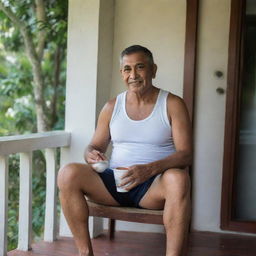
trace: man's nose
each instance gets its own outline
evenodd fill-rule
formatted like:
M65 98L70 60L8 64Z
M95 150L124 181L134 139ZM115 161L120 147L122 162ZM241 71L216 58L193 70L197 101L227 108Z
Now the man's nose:
M136 79L138 75L136 69L132 69L130 74L130 78L134 80Z

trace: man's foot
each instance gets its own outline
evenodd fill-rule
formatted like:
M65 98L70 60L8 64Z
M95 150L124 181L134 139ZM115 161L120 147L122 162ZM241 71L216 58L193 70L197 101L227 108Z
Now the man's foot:
M84 252L79 252L79 256L94 256L93 253L92 253L88 251Z

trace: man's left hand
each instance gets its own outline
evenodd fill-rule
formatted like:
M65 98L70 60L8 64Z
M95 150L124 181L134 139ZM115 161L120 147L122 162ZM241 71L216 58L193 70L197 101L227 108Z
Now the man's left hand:
M144 182L153 176L151 168L148 167L150 166L146 164L142 164L140 165L135 165L128 167L128 170L126 174L124 176L123 174L122 180L123 180L119 187L124 186L129 183L131 184L124 188L128 191L132 189L138 185Z

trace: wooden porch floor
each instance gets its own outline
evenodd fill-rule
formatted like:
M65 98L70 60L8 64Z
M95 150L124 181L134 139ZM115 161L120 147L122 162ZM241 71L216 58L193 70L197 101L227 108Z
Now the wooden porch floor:
M116 232L115 240L109 241L105 233L97 238L92 240L95 256L101 256L105 255L112 256L148 256L152 255L157 256L163 256L165 251L165 238L164 234L148 233L122 232ZM190 234L189 243L189 251L188 256L256 256L256 237L221 234L205 232L194 232ZM32 246L32 250L28 252L22 252L17 250L9 252L7 256L75 256L77 252L74 242L71 238L59 238L58 240L52 243L44 242L37 243Z

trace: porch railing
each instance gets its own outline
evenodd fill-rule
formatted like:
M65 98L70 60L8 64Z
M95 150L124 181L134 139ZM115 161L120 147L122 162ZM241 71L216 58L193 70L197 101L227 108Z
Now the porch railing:
M19 224L18 245L17 249L26 251L31 248L32 220L32 151L45 149L46 169L46 204L44 230L44 241L52 241L56 239L57 218L56 199L57 186L56 185L56 166L55 149L61 147L68 147L70 143L71 134L63 131L52 131L54 132L36 133L36 134L12 136L0 137L0 256L7 256L7 235L8 213L8 155L19 153L20 155L20 181L19 204Z

